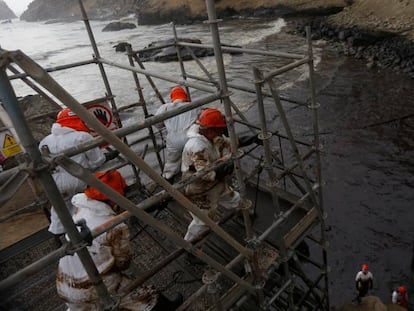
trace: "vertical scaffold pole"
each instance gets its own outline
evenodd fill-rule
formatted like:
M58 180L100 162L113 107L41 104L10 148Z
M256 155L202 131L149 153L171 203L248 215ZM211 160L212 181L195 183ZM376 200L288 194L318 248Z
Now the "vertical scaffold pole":
M135 82L137 91L140 99L140 103L144 113L146 119L149 115L146 103L139 79L139 78L136 72L132 72L133 78ZM163 163L160 154L159 146L158 145L155 137L154 132L151 126L148 127L148 128L150 135L156 154L158 162L160 166L161 171L163 171ZM134 66L133 55L132 57L133 52L131 46L127 45L127 52L130 65L134 67L135 65Z
M230 97L230 93L228 89L220 40L218 25L219 20L217 18L216 12L213 0L206 0L206 4L208 16L208 21L210 28L213 44L219 81L220 90L223 97L223 102L230 141L236 176L239 186L240 194L245 206L251 204L251 201L245 199L246 192L243 178L240 166L240 161L238 157L238 148L237 137L235 131L231 107L232 103ZM253 236L252 224L248 216L248 212L246 208L243 208L243 213L245 229L247 238L251 239ZM252 260L251 260L255 276L258 280L260 277L260 273L257 267L257 263L256 256L252 256ZM259 298L260 296L260 290L259 292Z
M242 174L240 167L240 162L237 155L238 151L238 147L231 107L230 93L228 89L222 53L218 27L218 22L213 0L206 0L206 4L208 16L208 21L212 37L219 81L220 88L223 98L223 102L229 134L235 167L236 177L239 184L241 196L245 197L245 187Z
M118 127L122 127L122 125L119 114L110 85L105 69L103 65L99 60L100 58L100 54L88 19L82 0L79 0L79 5L82 16L88 35L90 42L94 52L95 56L98 60L98 64L99 68L105 87L108 96L110 101L112 110Z
M81 243L82 239L76 227L61 195L55 183L53 178L48 170L48 166L43 161L39 149L30 129L25 121L24 115L20 109L16 96L5 71L5 66L0 69L0 98L15 128L20 141L30 158L31 164L36 172L36 176L38 177L42 184L51 204L55 209L71 241L75 244ZM86 248L81 248L77 253L91 281L95 288L98 295L101 300L101 304L104 310L111 310L115 307L116 303L110 296L90 255Z
M177 56L179 62L181 73L183 80L187 80L187 76L181 55L180 46L178 46L177 41L178 43L178 38L175 24L172 22L173 33L174 37ZM191 95L188 86L185 86L186 92L191 102Z
M254 67L253 70L255 81L256 93L257 95L258 109L261 127L261 135L258 137L263 141L263 145L265 154L265 168L268 174L270 184L270 188L272 189L271 197L276 210L276 215L279 215L281 211L280 210L279 199L276 193L277 181L275 172L273 170L273 159L270 146L270 138L272 137L272 133L267 131L267 127L262 93L263 77L261 73L258 68Z
M258 108L261 125L261 135L259 136L263 141L263 143L265 154L266 169L270 180L270 184L272 192L271 194L272 198L276 211L275 216L275 220L277 220L279 216L280 218L281 212L279 203L279 199L276 193L277 181L276 176L273 170L272 160L272 156L269 141L272 135L267 129L262 92L262 86L264 82L263 76L258 68L254 67L253 70L255 81L256 90L258 103ZM286 281L291 281L291 275L288 263L286 259L287 257L287 252L285 242L282 235L276 237L278 247L284 260L283 261L283 268ZM293 301L293 291L291 287L287 287L289 296L289 306L290 310L294 310Z
M306 35L308 47L308 54L309 60L308 64L309 68L309 78L311 97L311 103L309 107L312 111L312 115L314 138L314 145L316 157L317 181L319 185L318 196L318 205L320 221L321 225L320 230L321 230L323 259L324 265L324 270L325 294L327 305L327 311L329 308L329 290L328 271L327 246L326 230L325 217L325 213L323 204L322 187L321 161L320 154L319 124L318 111L319 105L316 101L315 85L314 80L314 72L313 53L311 35L311 31L310 26L306 26Z

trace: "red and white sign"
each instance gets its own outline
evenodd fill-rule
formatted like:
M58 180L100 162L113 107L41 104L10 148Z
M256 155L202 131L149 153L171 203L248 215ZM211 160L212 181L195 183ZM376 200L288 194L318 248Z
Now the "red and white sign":
M113 116L111 110L108 106L107 104L92 104L87 107L88 110L95 115L96 118L109 129L113 130L118 128L114 121ZM91 129L91 135L96 136L98 134Z

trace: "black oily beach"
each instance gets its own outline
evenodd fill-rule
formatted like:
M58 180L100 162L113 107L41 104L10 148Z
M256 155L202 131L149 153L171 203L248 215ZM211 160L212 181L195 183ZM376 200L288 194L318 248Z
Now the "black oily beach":
M344 55L366 60L369 67L378 66L392 70L402 72L414 79L414 43L403 36L390 32L382 31L366 30L355 27L348 28L340 26L336 26L332 25L327 21L327 17L317 17L310 20L305 21L305 25L310 25L312 33L312 40L325 39L338 44L338 50L343 52ZM305 36L304 24L297 25L297 31Z
M412 208L414 181L414 106L411 101L414 96L414 81L409 74L397 69L370 65L365 59L346 56L335 41L316 42L321 38L315 35L314 45L322 49L320 62L316 68L316 92L319 105L319 125L322 154L322 171L324 204L327 216L329 246L328 250L330 298L331 306L338 307L351 301L355 296L355 276L363 263L367 263L374 275L374 287L370 294L377 296L385 303L391 303L391 290L400 284L408 285L409 296L414 294L410 286L413 275L413 227L414 212ZM301 34L297 25L309 24L309 18L286 18L288 26L279 34L266 39L267 46L281 46L287 50L292 49ZM298 138L308 138L312 131L303 124L309 124L312 112L292 108L286 115ZM284 96L299 101L307 101L306 81L296 83L290 88L280 93ZM283 133L278 117L268 120L269 128L275 127ZM256 111L251 108L247 117L254 123L259 121ZM274 106L266 109L266 116L274 115Z
M324 49L320 68L330 68L317 71L320 87L318 94L321 140L323 147L322 159L324 186L324 202L328 215L329 232L330 294L332 305L337 306L350 301L354 294L354 278L362 263L368 263L374 275L374 288L370 293L380 297L384 303L390 303L392 289L399 284L407 284L413 296L412 280L414 269L413 243L414 231L412 206L414 182L414 107L412 100L414 93L414 66L412 54L414 50L412 42L400 37L382 33L370 34L354 29L349 33L363 42L347 38L338 46L338 37L343 29L329 29L324 22L312 21L313 39L327 38L330 42ZM344 44L353 53L344 54L343 49ZM304 116L297 115L298 125ZM309 24L309 20L302 20L303 25Z

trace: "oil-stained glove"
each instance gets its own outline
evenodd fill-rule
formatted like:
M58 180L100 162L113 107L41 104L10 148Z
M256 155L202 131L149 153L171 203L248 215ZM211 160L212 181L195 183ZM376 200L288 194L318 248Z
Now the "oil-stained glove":
M112 150L104 154L105 156L106 161L109 161L117 157L118 157L119 153L119 151L117 150Z
M215 169L216 177L216 179L222 179L226 176L231 174L232 173L234 169L234 165L233 162L229 162L229 163L224 164Z
M256 135L251 135L253 136L240 136L239 139L239 147L244 147L250 145L254 143L259 145L263 145L263 143L261 139Z

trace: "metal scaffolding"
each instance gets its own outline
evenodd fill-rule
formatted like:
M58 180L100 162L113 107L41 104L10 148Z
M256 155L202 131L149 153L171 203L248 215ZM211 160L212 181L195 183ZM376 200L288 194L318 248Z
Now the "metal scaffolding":
M180 42L173 24L173 30L182 77L178 78L145 69L138 55L140 51L128 50L129 66L101 58L83 4L78 0L94 54L94 59L49 69L41 67L22 52L0 50L0 99L11 119L25 152L18 167L2 173L0 180L8 180L1 185L0 202L8 201L24 180L32 179L41 183L48 200L54 207L68 234L70 241L0 281L0 291L9 290L66 255L77 252L99 296L103 310L116 310L119 297L113 297L104 284L87 249L87 242L79 232L51 175L53 168L59 165L75 177L96 188L125 210L97 228L90 228L93 239L133 216L145 227L149 227L174 245L175 249L137 278L127 290L132 290L146 282L163 269L177 261L184 252L191 253L207 265L200 286L192 286L178 310L192 310L192 306L206 299L213 303L205 310L329 310L327 248L325 214L323 206L320 149L318 130L318 107L314 86L313 57L309 29L307 35L308 52L304 55L226 47L221 45L217 18L213 0L205 0L217 69L216 77L209 73L200 60L191 52L193 58L207 77L198 77L187 73L178 48L209 47L201 44ZM217 100L221 101L227 124L232 151L231 155L214 163L208 168L174 184L170 184L159 174L163 169L160 145L152 126L186 111L207 105ZM11 84L11 79L20 79L49 101L56 104L55 99L72 110L92 129L99 134L95 139L69 149L58 155L41 154L24 117ZM242 222L234 220L234 215L226 215L217 222L203 213L180 191L183 187L225 163L232 160L235 167L235 183L245 203ZM140 174L144 172L159 189L136 204L133 199L121 195L99 180L88 170L71 160L70 157L102 144L106 143L120 152L123 160L115 168L131 164L138 184L142 188ZM105 87L105 97L96 101L109 100L119 128L111 131L53 79L48 72L92 64L98 64ZM140 82L140 76L145 77L162 103L164 102L152 78L156 78L201 91L205 94L183 107L155 116L149 115ZM283 58L293 62L269 72L252 67L253 86L249 87L228 83L222 55L224 50ZM105 66L110 66L131 72L139 98L138 106L142 107L146 119L124 127L105 70ZM191 212L209 226L210 230L191 243L185 240L176 230L146 210L166 200L171 200L185 211ZM309 103L302 103L280 96L274 77L300 66L308 66L309 80ZM300 141L296 138L289 122L286 106L292 104L311 111L313 138L311 142ZM248 214L252 202L251 189L261 193L273 217L272 222L264 229L257 229ZM253 124L232 102L230 88L256 95L259 124ZM244 152L238 148L236 126L243 126L260 137L263 145ZM159 167L152 167L144 159L148 145L141 155L131 148L134 144L150 139ZM283 133L270 129L268 111L269 101L273 106L273 112L278 115ZM140 131L148 131L142 140L132 143L127 141L126 136ZM230 221L244 227L244 234L235 235L226 224ZM311 254L305 254L300 247L305 242L312 243ZM246 162L255 164L254 169L249 172L244 169ZM283 156L288 153L294 161L286 163ZM169 215L182 221L176 211L170 211ZM14 75L8 77L5 70L10 69ZM275 152L275 140L279 145L279 151ZM312 170L305 164L312 160ZM267 176L260 178L263 168ZM44 205L44 200L39 200L38 205ZM206 246L211 252L202 251Z

